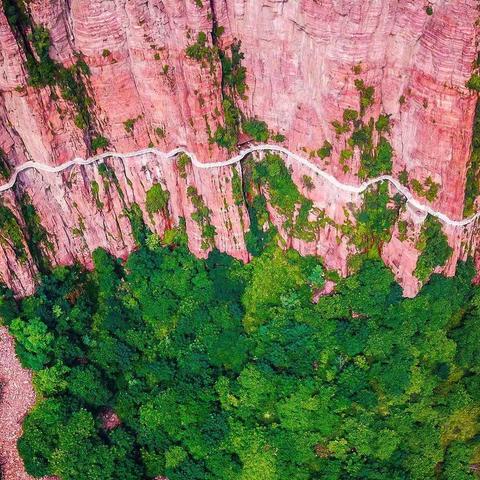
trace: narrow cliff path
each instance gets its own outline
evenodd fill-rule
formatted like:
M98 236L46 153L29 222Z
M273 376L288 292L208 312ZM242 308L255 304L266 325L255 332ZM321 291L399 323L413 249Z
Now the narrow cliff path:
M364 182L357 186L341 182L332 175L326 172L305 158L292 152L285 148L277 145L261 144L244 149L237 155L225 161L217 162L202 163L197 159L195 154L180 147L168 152L163 152L155 148L147 148L128 153L107 152L85 159L77 157L59 166L52 166L32 161L27 162L17 167L8 182L0 186L0 193L12 188L16 182L17 178L20 173L30 169L34 169L41 172L56 173L61 172L75 165L88 165L109 158L118 158L123 160L147 154L154 154L168 160L173 158L180 154L185 153L190 157L193 165L200 169L213 169L233 165L242 161L245 157L254 152L269 151L281 153L305 166L326 180L338 189L351 193L360 194L371 186L384 181L388 181L406 198L406 202L416 209L437 218L446 225L463 227L473 222L480 216L480 211L470 217L460 220L451 219L445 214L419 202L407 188L391 175L383 175Z

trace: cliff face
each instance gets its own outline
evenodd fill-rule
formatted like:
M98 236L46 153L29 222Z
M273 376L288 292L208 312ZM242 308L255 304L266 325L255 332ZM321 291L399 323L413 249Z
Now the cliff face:
M8 9L0 13L0 145L11 168L29 160L53 165L92 154L96 138L108 140L108 150L131 152L152 144L165 151L182 145L206 162L226 159L232 154L211 141L217 127L229 121L228 98L243 117L263 120L288 149L308 157L342 181L359 184L358 174L366 176L360 149L352 140L352 131L342 130L348 110L355 110L366 128L384 115L390 116L387 129L370 128L370 140L377 146L383 136L392 148L392 176L407 175L410 187L423 202L457 220L463 215L476 95L465 87L476 59L478 30L474 25L478 17L477 0L435 0L430 2L383 0L209 0L71 0L28 1L27 19L16 23ZM200 198L210 210L209 223L216 228L215 246L239 258L248 259L244 235L250 225L246 205L233 202L234 168L202 171L187 165L185 172L174 162L146 155L128 160L107 160L107 173L95 165L67 170L61 174L22 173L15 189L2 197L16 220L22 238L15 243L4 222L0 252L0 270L3 280L20 294L31 293L38 270L39 249L54 264L91 263L90 251L99 246L123 257L136 246L128 211L137 203L149 228L160 234L184 217L191 249L202 256L207 251L199 222L192 219ZM356 250L342 227L363 199L340 192L316 177L310 186L304 179L312 172L285 158L300 192L330 219L315 232L315 238L290 238L286 241L304 253L323 254L328 266L347 273L347 257ZM383 243L382 255L410 296L420 285L413 273L419 253L416 247L423 219L408 208L399 214L408 234L395 227L392 239ZM55 66L73 73L75 90L62 83L62 73L49 85L32 86L32 73L24 65L34 48L31 32L39 26L47 27L52 41L48 53ZM444 229L454 252L443 270L452 275L457 259L475 250L476 225L465 229ZM157 182L169 191L168 214L146 212L146 193ZM236 45L244 56L240 64L246 68L245 92L228 77L228 65L217 57L233 58ZM283 217L270 208L271 220L282 230ZM311 154L329 143L329 156ZM200 46L196 54L185 55L190 45ZM3 6L22 4L9 0Z

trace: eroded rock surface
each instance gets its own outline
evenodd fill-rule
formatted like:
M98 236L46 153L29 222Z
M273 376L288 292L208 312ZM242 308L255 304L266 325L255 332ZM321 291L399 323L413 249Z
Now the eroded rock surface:
M144 0L75 0L71 2L33 0L29 2L32 25L44 25L51 33L50 57L68 68L81 57L91 73L83 79L90 100L91 123L88 128L78 128L77 108L54 87L36 88L28 85L28 73L24 65L25 49L2 11L0 17L0 145L10 166L33 160L56 165L75 157L92 155L92 138L100 134L110 141L108 148L128 152L153 144L164 150L183 145L205 161L223 160L231 154L208 140L218 125L224 122L221 62L200 62L185 55L186 48L195 42L199 32L207 33L207 45L224 51L240 40L248 90L236 100L244 116L264 120L272 131L285 135L284 146L307 157L327 140L333 145L330 157L313 159L340 180L358 184L359 154L355 149L351 158L342 159L342 150L347 148L348 134L336 135L332 122L341 120L346 109L359 110L359 94L355 79L375 88L374 102L364 113L365 120L385 114L390 116L389 140L393 148L393 174L397 176L404 170L423 186L429 179L439 187L431 206L454 218L462 218L466 177L469 163L476 95L465 87L476 56L478 10L476 0L437 0L431 3L431 16L422 2L385 0L311 1L230 0L209 2ZM187 178L181 178L176 167L147 156L130 162L108 161L121 189L102 178L96 166L71 169L59 175L25 172L14 192L3 197L25 231L21 208L26 193L49 237L39 245L52 264L67 264L78 261L90 267L92 250L100 246L121 257L136 247L126 211L134 202L140 206L149 227L159 234L185 217L190 246L195 253L205 255L199 227L191 218L193 206L186 189L194 186L211 212L211 223L216 228L215 246L241 259L249 259L243 236L249 225L247 209L232 202L232 168L206 171L187 170ZM291 238L287 242L304 253L318 253L325 257L328 266L347 273L347 257L355 250L338 227L345 219L345 210L360 203L316 179L314 189L302 192L338 226L326 225L313 243ZM415 240L421 228L414 213L403 213L409 225L408 240L400 240L396 232L381 254L409 295L416 293L419 284L413 274L418 253ZM22 296L33 291L38 266L29 251L19 260L6 240L0 248L0 270L3 280ZM464 230L445 229L454 253L443 271L452 275L457 261L475 248L476 226ZM169 218L145 212L146 192L157 180L170 191ZM301 189L304 168L291 163L292 176Z

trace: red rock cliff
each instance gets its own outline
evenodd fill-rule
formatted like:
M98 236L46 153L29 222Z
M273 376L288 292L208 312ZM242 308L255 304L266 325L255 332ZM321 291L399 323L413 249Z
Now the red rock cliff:
M313 157L314 162L341 180L359 184L360 155L355 148L350 156L341 152L349 149L347 133L336 133L332 121L341 120L347 109L360 110L358 80L374 90L373 103L366 106L365 118L390 115L389 141L393 149L393 175L398 177L404 171L421 186L436 185L437 193L428 200L418 187L417 196L451 218L462 218L467 171L469 166L476 95L465 87L477 56L477 0L398 1L394 0L108 0L30 0L24 25L16 29L9 12L0 12L0 145L11 168L29 160L58 165L72 158L92 155L92 139L101 136L109 140L108 149L127 153L152 144L165 151L183 145L204 161L218 161L232 155L208 140L218 125L225 123L225 68L217 58L199 61L186 55L186 48L196 42L200 31L206 33L204 48L226 52L240 40L248 90L236 93L236 102L244 117L264 120L271 131L283 134L287 148L308 157L328 140L333 148L328 158ZM158 234L185 217L191 250L204 255L200 228L191 217L194 206L187 187L194 187L211 211L211 224L216 227L215 246L240 258L249 259L243 234L249 225L247 209L232 200L233 168L203 171L188 166L183 176L175 164L147 155L126 161L107 160L118 182L113 187L95 165L67 170L61 174L22 173L14 190L2 196L24 234L24 253L19 255L17 246L3 231L0 249L0 270L3 280L20 294L31 293L39 265L35 246L55 264L67 264L78 261L90 266L92 249L103 247L121 257L136 247L127 211L134 202L142 208L147 225ZM347 273L347 256L355 250L341 226L346 221L346 212L361 201L316 178L313 187L306 188L301 178L312 173L286 158L298 187L332 220L317 231L315 240L289 239L299 251L324 255L327 265ZM81 61L88 73L80 73L89 114L86 122L79 117L79 107L56 85L32 86L25 63L32 49L31 28L45 26L51 35L50 58L67 68ZM420 285L413 274L418 255L415 243L422 226L417 214L408 209L400 215L408 227L408 236L400 235L396 226L391 240L383 246L382 255L410 295ZM456 260L475 250L476 225L445 229L454 252L443 271L453 274ZM157 181L170 191L169 215L149 215L145 210L146 191ZM34 224L43 226L44 236L32 232L32 216L26 218L25 202L35 207ZM272 210L272 220L281 226L282 219Z

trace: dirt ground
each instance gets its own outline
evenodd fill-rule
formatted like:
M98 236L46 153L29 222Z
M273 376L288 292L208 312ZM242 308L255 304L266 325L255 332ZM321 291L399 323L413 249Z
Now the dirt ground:
M32 384L32 375L30 371L22 367L15 353L14 339L10 336L6 327L0 327L0 467L3 475L2 480L33 480L31 476L26 473L23 462L17 451L16 443L22 432L22 421L24 417L35 402L35 394ZM49 477L42 480L54 480L54 477Z

